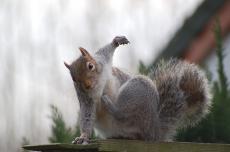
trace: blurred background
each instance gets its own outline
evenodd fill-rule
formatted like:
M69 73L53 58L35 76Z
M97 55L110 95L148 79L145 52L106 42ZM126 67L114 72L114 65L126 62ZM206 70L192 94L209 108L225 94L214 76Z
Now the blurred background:
M201 65L205 70L209 71L211 82L218 82L219 77L216 54L215 51L217 38L215 39L213 32L216 18L219 18L221 40L219 40L223 46L224 54L225 58L223 62L226 80L230 78L230 0L183 0L66 0L0 0L0 104L0 152L19 151L24 137L32 144L40 144L49 142L48 137L52 136L52 111L50 105L55 105L60 111L67 126L74 127L77 120L77 113L79 108L76 96L70 75L64 66L62 61L66 61L70 63L80 55L77 49L80 45L93 53L101 47L111 41L115 35L124 35L131 41L130 45L123 46L116 50L114 58L114 65L131 72L136 73L144 69L148 71L158 60L163 58L178 57ZM226 142L223 139L216 142ZM225 100L230 102L228 96Z

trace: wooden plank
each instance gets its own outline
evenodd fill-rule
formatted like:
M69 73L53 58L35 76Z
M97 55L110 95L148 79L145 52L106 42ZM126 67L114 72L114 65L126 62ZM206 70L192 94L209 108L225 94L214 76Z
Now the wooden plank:
M101 140L99 145L99 151L106 151L127 152L230 152L230 145L228 144L216 144L198 143L192 143L172 142L162 142L154 143L141 141L127 140Z
M61 143L42 145L26 146L22 147L27 150L39 151L46 152L67 152L65 151L72 152L84 152L88 151L93 152L101 151L106 152L160 152L230 152L230 144L218 144L198 143L194 143L172 142L156 142L158 143L140 141L132 140L97 140L90 143L92 144L85 145L63 144L59 144Z
M24 149L29 150L36 151L49 152L58 151L56 152L69 151L83 152L87 151L94 152L98 151L98 145L97 143L93 143L86 145L80 145L65 143L55 143L53 144L37 145L27 145L23 146Z

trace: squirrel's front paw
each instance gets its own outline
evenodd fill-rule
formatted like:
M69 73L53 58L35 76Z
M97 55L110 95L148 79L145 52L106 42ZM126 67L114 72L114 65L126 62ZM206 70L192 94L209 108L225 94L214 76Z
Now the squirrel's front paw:
M110 98L106 95L102 95L101 100L103 104L107 107L110 107L111 103L110 102Z
M130 43L126 37L124 36L117 36L113 39L112 43L116 46L122 45Z
M81 144L85 145L89 143L89 140L86 136L82 135L80 137L76 137L72 142L72 144Z

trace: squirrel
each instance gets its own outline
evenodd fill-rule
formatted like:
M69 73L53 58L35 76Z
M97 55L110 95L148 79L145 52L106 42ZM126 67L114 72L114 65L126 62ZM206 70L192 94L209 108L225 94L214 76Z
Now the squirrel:
M191 63L177 59L170 59L168 62L162 61L153 69L148 76L140 75L133 75L126 73L119 69L112 66L113 56L115 50L118 46L130 43L125 36L116 36L112 42L101 48L96 53L91 54L85 49L80 47L81 56L71 64L64 62L65 66L69 69L79 101L80 107L80 129L81 133L80 137L76 137L72 143L77 144L88 144L93 129L97 130L101 138L108 139L130 139L150 141L171 141L178 128L182 128L196 124L208 113L211 105L211 100L209 84L204 72L197 66Z

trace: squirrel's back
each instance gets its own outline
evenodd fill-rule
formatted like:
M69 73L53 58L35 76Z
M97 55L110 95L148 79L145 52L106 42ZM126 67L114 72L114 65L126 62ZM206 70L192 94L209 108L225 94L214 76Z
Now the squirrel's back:
M210 91L207 79L204 72L197 67L196 65L188 63L187 62L174 59L172 59L167 62L162 60L151 73L150 76L156 85L157 89L159 93L160 101L158 107L158 109L162 135L161 136L162 139L170 139L175 133L176 129L185 127L193 125L200 121L203 117L207 114L211 104L210 99Z

